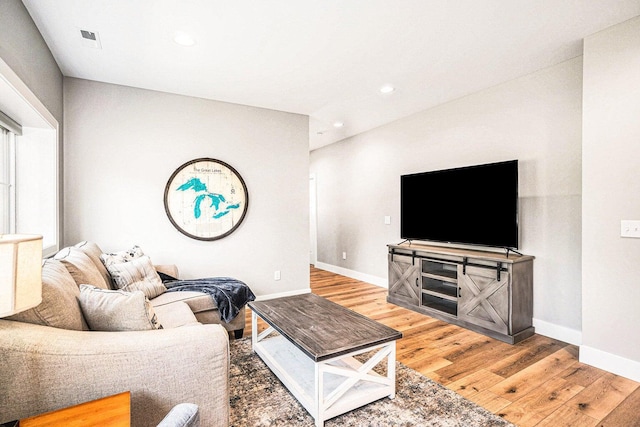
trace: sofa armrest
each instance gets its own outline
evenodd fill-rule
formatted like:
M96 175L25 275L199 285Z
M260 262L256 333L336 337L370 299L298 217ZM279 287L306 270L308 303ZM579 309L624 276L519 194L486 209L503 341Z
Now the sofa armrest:
M0 423L22 418L92 400L125 391L131 391L131 412L132 426L156 426L176 404L188 402L198 405L202 424L209 426L227 426L229 421L229 345L227 332L221 325L196 325L173 329L132 332L73 331L0 319Z
M154 265L154 267L157 271L168 275L177 279L179 278L177 265L170 264L166 264L164 265Z

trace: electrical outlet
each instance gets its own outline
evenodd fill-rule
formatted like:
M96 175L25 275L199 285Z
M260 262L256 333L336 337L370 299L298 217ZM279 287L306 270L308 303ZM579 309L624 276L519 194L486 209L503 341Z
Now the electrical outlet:
M344 252L342 254L342 259L345 260L347 259L347 254L348 253Z
M636 220L621 220L621 237L625 237L640 238L640 221Z
M279 281L277 280L281 280L281 272L282 271L278 270L274 272L274 280Z

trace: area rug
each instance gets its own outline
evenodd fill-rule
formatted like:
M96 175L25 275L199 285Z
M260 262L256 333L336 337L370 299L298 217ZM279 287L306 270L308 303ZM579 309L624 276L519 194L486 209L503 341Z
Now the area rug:
M396 395L394 399L384 398L325 422L325 427L344 426L362 427L403 426L439 426L454 427L487 426L513 426L512 424L402 364L396 362ZM231 427L269 426L314 426L314 420L281 383L278 379L252 350L250 337L231 341L230 395Z

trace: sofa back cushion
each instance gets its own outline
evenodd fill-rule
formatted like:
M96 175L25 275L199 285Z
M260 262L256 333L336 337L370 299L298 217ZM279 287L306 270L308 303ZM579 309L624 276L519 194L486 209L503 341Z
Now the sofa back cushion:
M78 300L80 292L73 278L61 261L53 259L47 259L43 261L42 274L42 302L37 306L33 308L9 317L7 319L71 330L88 330L81 311Z
M105 281L111 289L115 289L110 275L100 258L102 254L102 250L96 243L87 241L82 241L74 246L79 249L83 252L89 257L96 267Z
M95 286L102 289L110 289L109 282L106 281L93 261L80 249L76 247L68 247L59 251L54 258L62 262L75 281L76 285L86 284Z

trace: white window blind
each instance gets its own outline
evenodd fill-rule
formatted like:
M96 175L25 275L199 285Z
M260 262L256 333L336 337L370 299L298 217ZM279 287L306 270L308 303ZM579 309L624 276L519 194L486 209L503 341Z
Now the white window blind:
M57 153L55 139L51 130L24 127L22 136L16 138L15 150L16 154L16 233L39 234L43 236L43 249L49 248L57 243Z
M38 234L43 236L43 250L57 245L57 146L55 142L55 135L52 130L35 128L23 128L20 137L0 126L0 199L2 208L0 214L0 233Z
M11 118L5 114L0 110L0 127L14 134L18 135L22 135L22 126Z

